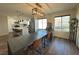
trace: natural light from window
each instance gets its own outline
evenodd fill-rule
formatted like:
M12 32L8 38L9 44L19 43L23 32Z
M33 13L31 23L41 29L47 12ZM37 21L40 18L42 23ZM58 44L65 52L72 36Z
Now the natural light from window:
M70 16L63 16L59 17L55 17L55 23L54 30L57 31L69 32L69 24Z
M36 30L41 29L46 29L47 25L47 19L39 19L35 20L35 28Z

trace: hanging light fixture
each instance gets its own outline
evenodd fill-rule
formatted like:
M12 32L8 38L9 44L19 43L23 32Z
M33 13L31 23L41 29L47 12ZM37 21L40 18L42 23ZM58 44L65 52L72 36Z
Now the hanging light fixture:
M38 9L37 8L33 8L32 11L32 15L36 15L42 17L44 17L45 14Z

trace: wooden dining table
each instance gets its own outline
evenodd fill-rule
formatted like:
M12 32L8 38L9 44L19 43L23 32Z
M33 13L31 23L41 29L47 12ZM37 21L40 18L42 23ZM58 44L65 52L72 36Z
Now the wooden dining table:
M47 31L45 30L39 30L33 33L26 32L25 35L22 35L18 37L10 38L9 39L7 42L8 46L8 54L12 55L13 53L13 55L18 54L20 54L16 52L19 51L24 48L30 46L28 45L32 44L33 41L41 39L47 35Z

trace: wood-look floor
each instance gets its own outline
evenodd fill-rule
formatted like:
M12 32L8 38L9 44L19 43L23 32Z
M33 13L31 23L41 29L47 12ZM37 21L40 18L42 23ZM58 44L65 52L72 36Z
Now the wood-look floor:
M64 39L55 38L52 42L49 48L49 50L47 54L52 55L78 55L79 53L79 49L78 49L73 41L71 41Z
M8 49L7 45L8 35L4 35L6 36L0 36L0 55L7 55L8 53Z
M79 50L76 46L75 43L74 43L71 41L64 39L54 38L51 43L49 47L47 53L46 51L46 55L78 55L79 54ZM0 38L0 54L3 55L7 55L8 54L8 50L7 45L8 36L3 36L1 37Z

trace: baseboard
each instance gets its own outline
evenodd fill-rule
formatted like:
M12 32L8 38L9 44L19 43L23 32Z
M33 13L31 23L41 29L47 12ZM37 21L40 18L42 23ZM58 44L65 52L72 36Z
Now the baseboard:
M53 37L55 38L64 39L68 40L69 39L61 37L55 36Z
M0 37L7 36L8 36L9 33L4 33L6 34L1 34Z

